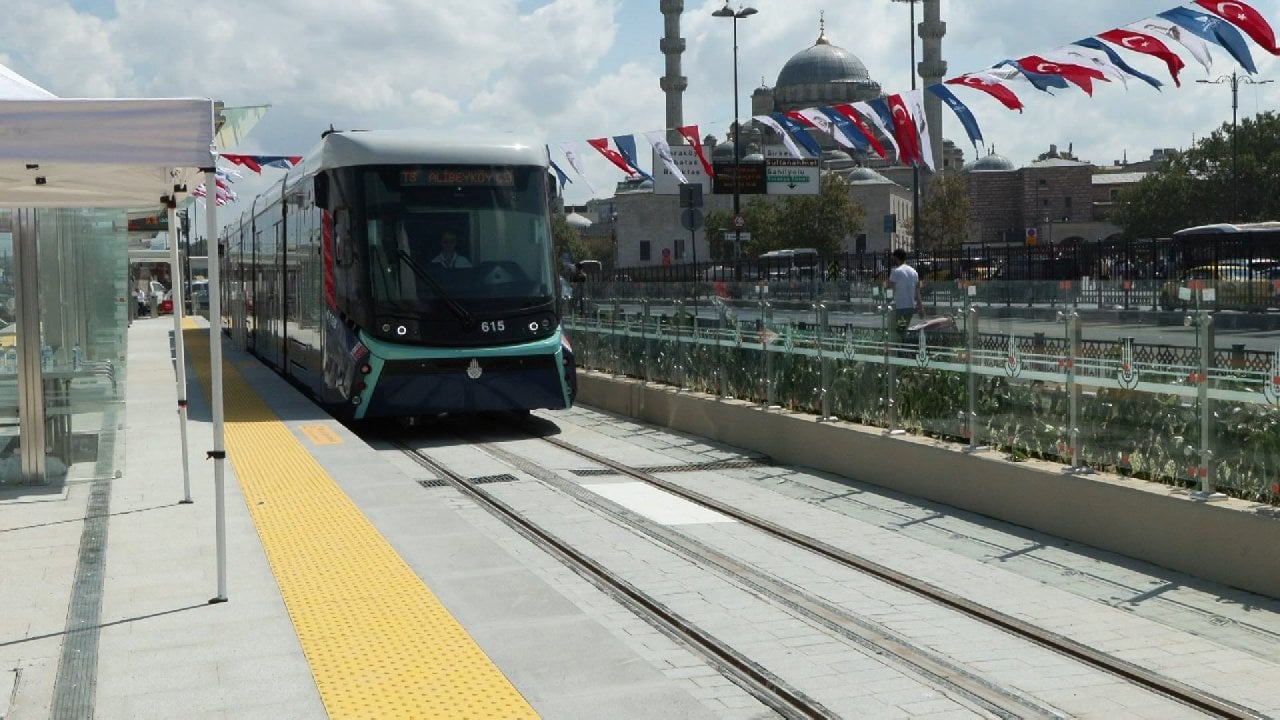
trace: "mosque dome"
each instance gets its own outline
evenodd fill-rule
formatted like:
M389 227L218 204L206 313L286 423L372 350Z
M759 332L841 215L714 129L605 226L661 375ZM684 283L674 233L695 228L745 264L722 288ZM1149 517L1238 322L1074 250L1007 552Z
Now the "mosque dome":
M827 149L822 152L821 159L822 163L843 162L852 162L853 158L846 152L840 149Z
M845 176L847 181L851 183L890 183L893 182L873 169L868 167L858 167L849 171Z
M978 159L964 168L964 172L1003 171L1010 171L1015 170L1014 164L1009 160L1003 156L992 151L986 156Z
M783 110L846 102L855 102L877 97L881 94L880 85L872 80L866 67L861 60L845 49L831 43L820 24L819 36L812 46L792 56L782 67L773 90L773 99L776 109Z
M823 33L813 46L798 53L788 60L779 73L776 84L776 88L812 83L857 82L870 82L870 76L864 64L856 57L844 49L832 44Z
M731 161L734 156L734 143L730 140L720 142L713 147L711 155L712 160L726 160Z

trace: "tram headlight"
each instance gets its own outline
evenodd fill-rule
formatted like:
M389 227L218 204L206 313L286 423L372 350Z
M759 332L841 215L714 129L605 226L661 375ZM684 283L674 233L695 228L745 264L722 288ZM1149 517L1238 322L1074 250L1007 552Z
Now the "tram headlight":
M366 363L360 365L359 370L360 374L364 375L368 375L372 372L372 368L370 364Z
M421 336L421 328L417 319L400 316L387 316L378 318L375 325L379 333L383 338L399 342L410 341L417 341Z

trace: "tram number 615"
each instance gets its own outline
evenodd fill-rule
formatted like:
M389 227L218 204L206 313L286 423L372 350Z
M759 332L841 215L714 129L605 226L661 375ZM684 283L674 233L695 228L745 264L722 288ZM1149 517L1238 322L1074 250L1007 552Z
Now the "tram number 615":
M481 331L485 333L504 332L505 330L505 320L497 320L495 321L483 321L480 326Z

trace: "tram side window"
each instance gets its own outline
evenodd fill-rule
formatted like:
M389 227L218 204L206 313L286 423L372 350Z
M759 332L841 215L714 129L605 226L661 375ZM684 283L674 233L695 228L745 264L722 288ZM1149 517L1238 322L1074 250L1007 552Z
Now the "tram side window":
M336 264L341 267L349 267L355 259L351 240L350 223L350 211L346 208L337 208L333 215L333 239Z

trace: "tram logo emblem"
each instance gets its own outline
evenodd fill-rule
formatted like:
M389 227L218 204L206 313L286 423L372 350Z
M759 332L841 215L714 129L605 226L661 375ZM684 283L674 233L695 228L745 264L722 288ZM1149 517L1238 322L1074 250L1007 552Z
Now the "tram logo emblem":
M1004 367L1007 375L1011 377L1016 377L1020 374L1022 367L1022 353L1017 347L1015 334L1010 333L1006 361Z
M1264 394L1271 403L1276 404L1280 404L1280 347L1273 356L1269 376L1264 384Z
M1128 389L1132 389L1138 384L1139 378L1139 374L1134 365L1134 338L1130 337L1123 338L1121 363L1117 375L1117 379L1122 388Z
M477 359L473 357L466 369L466 373L469 379L473 380L477 380L482 376L483 371Z

